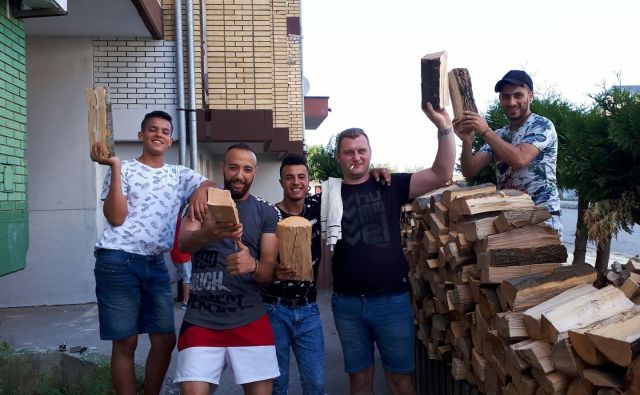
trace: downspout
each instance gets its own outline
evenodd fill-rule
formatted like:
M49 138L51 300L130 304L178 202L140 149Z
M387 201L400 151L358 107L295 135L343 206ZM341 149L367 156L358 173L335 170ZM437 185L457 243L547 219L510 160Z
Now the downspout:
M179 135L179 164L184 166L186 163L186 147L187 139L185 115L185 103L184 97L185 92L184 85L183 33L182 18L182 0L176 0L175 5L175 21L176 43L176 68L177 90L177 120Z
M189 116L190 146L190 167L195 170L198 171L197 136L197 122L195 114L196 101L195 82L195 64L194 41L193 12L193 0L187 0L186 6L187 20L187 36L188 58L188 73L189 95L189 103L188 112Z

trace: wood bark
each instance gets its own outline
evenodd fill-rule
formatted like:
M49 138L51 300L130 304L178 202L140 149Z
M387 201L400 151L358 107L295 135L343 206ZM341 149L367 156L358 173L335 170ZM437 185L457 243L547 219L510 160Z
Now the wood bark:
M573 376L579 375L584 369L584 364L578 356L573 348L569 339L565 338L551 346L552 358L558 371L569 374Z
M505 211L501 213L495 221L494 224L498 232L505 232L514 229L536 224L543 222L552 217L546 209L538 207L533 208L515 211Z
M481 262L481 267L486 265L493 266L503 266L524 265L546 263L562 263L566 262L568 255L565 245L551 245L549 246L527 248L506 248L489 250L486 254L486 261Z
M447 73L447 56L446 51L442 51L426 55L421 60L421 81L422 103L422 108L425 108L427 103L431 103L434 109L438 110L443 108L449 104Z
M499 294L504 296L507 305L511 307L513 311L523 311L552 298L566 290L571 288L576 285L586 283L592 283L595 279L595 273L593 268L588 265L572 265L570 266L563 266L546 275L543 273L537 273L513 279L503 282L499 289L501 290Z
M544 273L548 274L552 272L563 265L560 263L541 263L543 264L509 266L495 267L490 266L482 267L480 270L480 281L484 284L501 284L503 281L523 276L534 273Z
M462 117L464 111L469 111L478 112L474 99L470 75L466 68L453 68L448 75L450 96L454 114L454 117Z

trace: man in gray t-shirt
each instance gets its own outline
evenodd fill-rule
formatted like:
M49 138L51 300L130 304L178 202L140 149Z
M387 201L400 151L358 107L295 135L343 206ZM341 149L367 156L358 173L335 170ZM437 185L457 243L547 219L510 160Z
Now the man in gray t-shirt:
M229 190L236 204L241 225L215 222L208 214L202 223L195 221L182 221L179 239L181 249L192 254L193 269L191 290L187 309L178 342L178 363L175 382L181 382L181 389L184 394L199 393L209 393L219 382L221 374L228 364L234 374L236 383L243 386L245 393L271 393L272 379L279 375L274 338L260 294L260 287L272 281L277 253L276 225L278 220L276 210L266 202L248 193L257 169L256 155L247 144L235 144L228 149L221 165L224 177L224 188Z

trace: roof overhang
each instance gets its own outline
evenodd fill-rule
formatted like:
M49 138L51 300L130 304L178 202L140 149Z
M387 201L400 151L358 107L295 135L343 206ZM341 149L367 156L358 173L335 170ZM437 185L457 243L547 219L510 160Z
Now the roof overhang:
M273 112L269 110L196 110L197 125L197 138L199 143L207 143L218 148L222 146L226 149L230 144L238 143L259 144L262 148L259 152L268 152L277 153L280 159L289 153L303 154L303 141L289 141L289 128L273 128Z
M67 14L60 16L53 16L25 19L25 27L26 35L30 36L111 37L145 37L157 39L163 39L162 7L157 0L67 0ZM51 0L28 0L32 2L42 2ZM55 0L58 4L60 0Z
M327 116L330 109L328 106L328 101L329 97L311 96L304 96L304 102L305 124L305 129L309 130L313 130L317 129Z

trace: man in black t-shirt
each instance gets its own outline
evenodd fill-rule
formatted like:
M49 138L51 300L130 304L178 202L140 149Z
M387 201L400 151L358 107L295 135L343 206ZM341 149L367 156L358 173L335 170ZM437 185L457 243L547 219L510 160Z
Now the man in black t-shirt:
M377 345L388 382L393 394L414 394L413 373L415 369L413 314L409 295L408 264L402 251L400 237L400 207L412 199L439 187L451 179L455 160L455 144L451 120L445 109L435 110L428 104L423 111L438 129L438 151L432 167L412 174L406 173L393 174L390 186L383 186L375 182L369 173L371 153L368 137L362 129L352 128L341 132L337 137L336 159L343 172L342 194L343 212L341 224L343 238L337 242L332 260L334 287L332 306L336 326L342 346L346 372L350 375L351 394L373 394L373 344Z

